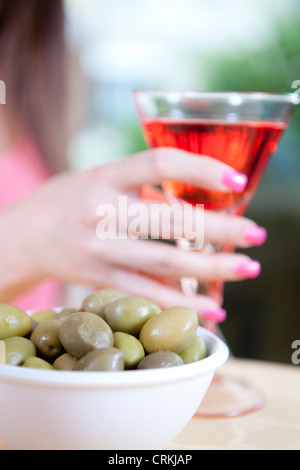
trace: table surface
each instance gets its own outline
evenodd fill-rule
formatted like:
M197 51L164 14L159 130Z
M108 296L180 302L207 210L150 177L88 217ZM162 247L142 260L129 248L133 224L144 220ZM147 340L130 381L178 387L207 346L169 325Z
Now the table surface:
M261 409L242 416L227 418L193 418L168 449L187 450L300 450L300 366L292 365L283 365L274 363L236 359L231 359L218 371L223 374L250 382L255 387L264 393L265 403Z
M220 369L220 373L248 381L263 392L266 400L265 404L260 410L241 416L230 418L193 418L177 438L168 446L168 450L300 450L300 366L292 365L284 365L266 362L236 359L231 359ZM0 450L8 449L0 437Z

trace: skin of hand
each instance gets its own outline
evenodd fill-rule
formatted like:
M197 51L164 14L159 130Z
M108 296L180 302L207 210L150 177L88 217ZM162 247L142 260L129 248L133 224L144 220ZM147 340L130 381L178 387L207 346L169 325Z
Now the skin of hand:
M127 196L129 205L139 202L150 206L151 202L140 199L141 188L145 185L156 185L167 179L180 180L208 189L223 191L242 191L247 183L245 177L227 165L211 158L169 148L161 148L146 151L82 172L67 172L52 178L25 200L1 212L0 218L1 234L0 301L6 302L40 280L47 278L54 278L66 283L84 284L94 289L109 287L125 290L131 294L150 298L164 308L177 305L195 308L201 317L218 321L224 321L226 314L217 301L204 295L186 297L180 287L180 279L184 276L192 276L200 280L237 280L256 277L260 271L260 264L245 255L232 252L237 247L243 248L263 244L266 238L266 231L247 218L215 212L205 211L204 237L206 241L233 247L231 252L208 255L200 252L189 252L162 241L129 238L100 240L96 235L98 204L111 204L117 208L120 196ZM8 246L13 246L13 250L4 249Z

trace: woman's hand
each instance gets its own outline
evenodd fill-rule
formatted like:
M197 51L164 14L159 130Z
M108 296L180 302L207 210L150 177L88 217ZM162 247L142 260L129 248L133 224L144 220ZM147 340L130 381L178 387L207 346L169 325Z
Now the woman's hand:
M140 231L127 227L123 235L113 239L99 240L96 231L99 218L96 214L98 208L105 204L115 208L117 223L121 221L118 211L120 197L127 196L127 207L139 203L148 209L149 225L151 227L150 202L140 198L141 188L145 185L158 184L168 179L192 183L203 188L224 191L242 191L246 183L245 177L225 164L214 159L168 148L147 151L83 172L62 174L52 179L16 208L19 218L20 236L27 240L24 266L29 265L32 279L55 278L67 283L85 284L95 289L102 287L112 287L125 290L134 295L149 297L163 308L178 305L195 307L201 317L223 322L226 314L215 299L200 295L186 297L180 289L180 279L184 276L193 276L200 280L237 280L255 277L260 273L260 264L243 254L227 253L209 255L198 252L187 252L167 243L139 238ZM235 247L248 247L262 244L266 238L266 231L247 218L205 211L204 241ZM169 217L162 222L170 225L171 233L174 228L174 221Z

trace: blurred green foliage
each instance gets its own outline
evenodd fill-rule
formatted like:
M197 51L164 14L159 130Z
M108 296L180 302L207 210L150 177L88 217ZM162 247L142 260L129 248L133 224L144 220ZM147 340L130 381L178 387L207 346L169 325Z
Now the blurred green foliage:
M285 23L278 23L274 30L274 37L272 42L262 45L259 50L245 51L238 49L227 55L214 55L211 60L212 73L210 79L211 85L213 89L220 89L232 91L253 91L276 92L290 92L292 82L297 79L300 79L300 37L299 18L297 17L293 22Z
M295 80L300 80L300 19L298 16L291 22L278 22L274 26L274 34L273 41L263 44L260 49L250 50L241 50L238 48L233 52L226 54L214 54L209 60L210 75L209 78L210 88L213 90L228 91L249 91L283 93L295 92L292 85ZM300 113L298 113L293 120L293 125L300 124Z

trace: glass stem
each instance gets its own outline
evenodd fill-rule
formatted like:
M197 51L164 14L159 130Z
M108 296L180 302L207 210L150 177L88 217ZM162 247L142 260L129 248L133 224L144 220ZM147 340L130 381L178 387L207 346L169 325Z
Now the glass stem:
M224 285L223 281L204 281L202 282L197 279L193 277L183 277L181 280L181 286L183 291L187 296L191 296L199 294L208 296L216 300L220 306L223 302L224 290ZM220 245L216 245L206 242L200 247L195 243L188 240L178 240L178 246L184 250L200 252L206 254L213 254L222 250L222 248Z

